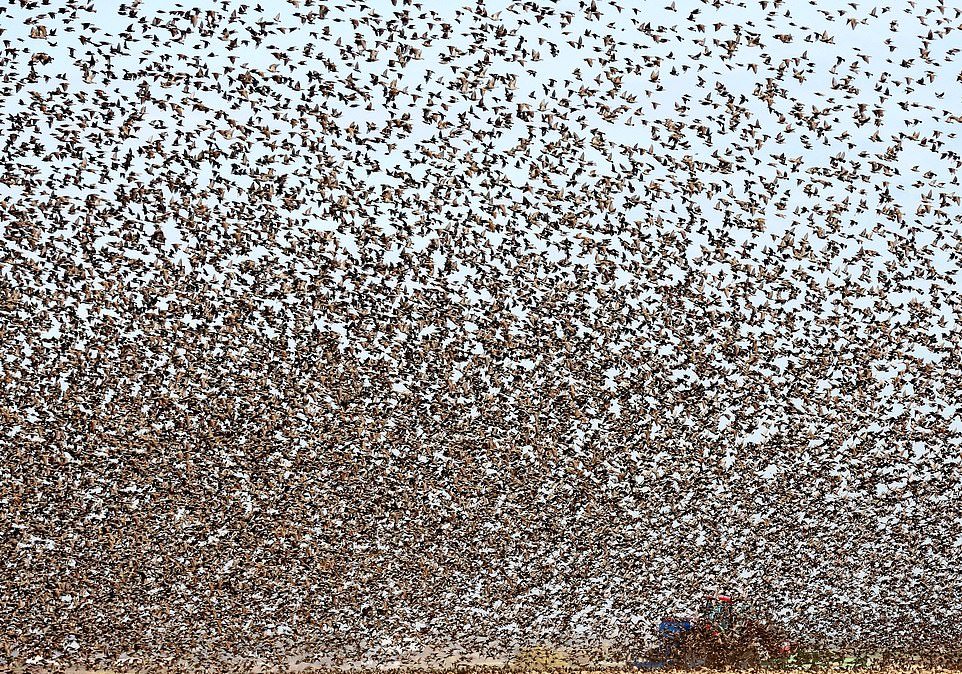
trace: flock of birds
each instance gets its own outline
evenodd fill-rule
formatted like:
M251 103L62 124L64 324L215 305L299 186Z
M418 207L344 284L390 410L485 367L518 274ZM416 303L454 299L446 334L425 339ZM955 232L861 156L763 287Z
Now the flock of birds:
M915 647L958 638L961 594L960 337L962 11L945 2L824 3L820 0L484 1L474 4L310 0L177 3L21 0L0 7L0 458L0 663L42 666L133 667L264 662L387 663L415 657L497 657L533 643L626 648L646 638L659 614L690 609L707 588L746 596L805 639Z

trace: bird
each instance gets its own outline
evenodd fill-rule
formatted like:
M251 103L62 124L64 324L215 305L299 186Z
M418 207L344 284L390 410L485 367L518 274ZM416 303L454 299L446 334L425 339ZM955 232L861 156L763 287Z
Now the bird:
M436 3L201 0L196 6L126 2L113 9L67 0L0 6L0 144L5 150L0 176L0 516L6 571L0 578L0 647L11 667L238 669L409 665L499 671L532 645L559 644L584 666L635 656L662 612L685 613L706 587L723 587L780 619L796 637L940 659L927 635L951 637L959 610L958 457L960 205L958 115L958 10L938 2L905 6L695 0L641 8L605 0Z

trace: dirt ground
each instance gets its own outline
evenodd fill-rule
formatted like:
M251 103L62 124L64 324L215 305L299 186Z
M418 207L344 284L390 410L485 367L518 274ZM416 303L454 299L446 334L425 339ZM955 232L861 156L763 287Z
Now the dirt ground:
M248 672L252 674L285 671L301 673L314 672L318 674L349 671L358 674L375 674L387 671L403 671L409 674L445 674L449 672L461 674L497 674L498 672L532 674L613 674L632 671L618 664L607 667L584 669L570 668L541 670L512 668L501 662L456 667L393 666L367 667L354 666L344 667L313 666L303 662L284 670L273 669L269 667L247 666L240 668L225 667L223 672ZM856 670L832 667L820 667L816 670L795 669L787 670L723 670L728 674L756 674L760 671L775 672L797 672L816 671L827 674L852 674L858 672L877 674L961 674L962 669L905 666L901 667L886 667L860 668ZM67 668L57 670L33 667L19 668L0 668L1 672L22 672L28 674L124 674L144 671L139 669L89 669ZM212 670L206 667L203 674L212 674ZM186 672L190 670L177 668L176 672ZM695 670L706 673L712 670ZM664 672L679 670L658 670Z

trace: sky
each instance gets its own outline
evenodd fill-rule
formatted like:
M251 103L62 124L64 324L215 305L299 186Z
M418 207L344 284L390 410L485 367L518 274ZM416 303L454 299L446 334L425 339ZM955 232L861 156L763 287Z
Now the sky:
M0 316L12 346L2 360L13 421L4 433L5 471L26 505L2 513L20 533L20 552L54 543L48 525L103 538L113 522L149 538L158 568L202 540L212 558L177 581L192 588L215 567L231 578L253 572L253 543L232 529L244 516L311 532L319 542L277 560L267 599L316 581L307 553L348 559L335 595L357 599L316 609L318 623L356 625L373 657L528 632L549 639L629 639L664 611L692 611L701 588L734 589L756 599L795 629L847 641L884 634L903 643L957 612L959 537L958 305L960 204L958 193L959 16L938 3L686 2L423 3L396 41L395 2L325 3L326 17L304 18L322 5L302 3L140 3L133 18L120 3L92 1L79 10L62 3L6 8L1 39L10 41L0 127L11 167L0 183L0 275L11 298ZM64 475L100 517L64 510L52 519L52 486L31 484L65 453ZM257 630L324 643L300 612L278 616L244 594ZM189 622L187 590L153 579L155 593L141 602ZM75 598L124 565L112 556L68 577ZM117 483L116 468L146 506L118 515L99 494ZM32 631L89 651L87 638L33 613L22 619ZM178 447L200 467L164 502L149 479L179 484L183 471L165 447ZM253 484L282 482L302 478L302 495L277 508ZM195 439L224 409L224 447ZM220 473L242 475L227 492L197 498ZM410 550L431 561L438 575L414 582ZM402 500L410 523L394 528L379 508ZM159 438L145 470L132 447L139 437ZM269 40L241 43L260 21L272 27ZM149 628L155 644L173 644L172 628ZM459 479L478 481L478 489L458 492ZM57 35L30 37L39 22ZM206 597L208 615L229 612ZM282 545L265 534L256 550ZM53 553L41 569L68 562ZM240 86L248 74L266 87ZM264 429L272 412L285 421Z

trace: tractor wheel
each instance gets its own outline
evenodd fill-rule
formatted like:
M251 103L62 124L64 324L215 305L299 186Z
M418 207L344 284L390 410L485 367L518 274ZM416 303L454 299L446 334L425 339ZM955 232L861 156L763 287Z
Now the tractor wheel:
M737 662L737 666L742 669L757 669L760 665L761 659L758 651L754 646L750 646L742 650L738 655Z

